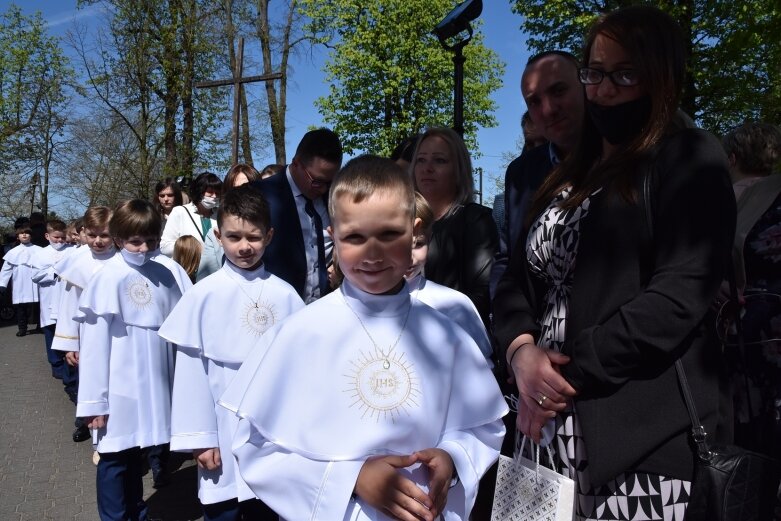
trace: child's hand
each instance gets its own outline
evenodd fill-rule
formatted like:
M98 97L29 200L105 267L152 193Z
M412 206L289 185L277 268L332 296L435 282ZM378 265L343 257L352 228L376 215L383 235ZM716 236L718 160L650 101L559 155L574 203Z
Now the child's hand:
M221 466L221 457L219 448L212 448L208 449L193 449L193 455L196 460L199 467L206 470L215 470Z
M108 415L101 415L97 416L93 416L84 418L86 426L90 429L100 429L106 426L108 417Z
M433 514L437 516L441 514L446 502L450 484L454 476L455 465L450 454L442 449L436 448L430 448L412 454L418 457L418 460L425 464L429 472L429 496L434 505L433 510Z
M79 362L79 352L66 352L65 355L65 359L69 366L75 367L78 366Z
M397 519L404 521L434 520L434 514L431 510L433 504L430 498L415 483L399 474L396 469L408 467L418 461L417 455L407 456L387 456L368 459L363 465L358 476L355 487L355 493L363 500L370 505Z

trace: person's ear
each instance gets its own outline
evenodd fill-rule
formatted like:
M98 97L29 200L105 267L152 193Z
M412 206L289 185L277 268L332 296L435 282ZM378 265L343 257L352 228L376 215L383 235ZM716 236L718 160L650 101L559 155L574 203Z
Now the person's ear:
M272 242L274 234L274 228L269 228L268 233L267 231L265 242L265 246L267 246Z
M416 237L421 234L422 224L422 219L420 218L415 218L413 222L413 231L412 235L413 239L413 247L414 245L415 237Z
M215 237L219 243L221 245L222 245L221 238L221 234L219 229L218 228L214 228L214 233Z
M334 235L333 230L331 225L329 225L326 229L326 230L330 237L333 242L334 240Z

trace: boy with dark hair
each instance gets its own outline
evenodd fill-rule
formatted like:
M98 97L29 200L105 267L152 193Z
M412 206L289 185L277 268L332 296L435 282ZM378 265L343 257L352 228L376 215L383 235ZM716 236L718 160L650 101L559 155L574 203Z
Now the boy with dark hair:
M41 248L32 243L32 231L28 221L15 228L16 237L20 244L7 252L3 258L4 262L0 274L0 294L5 294L10 280L12 284L12 301L15 311L18 330L15 336L20 337L27 335L28 323L28 318L34 306L39 300L38 289L32 280L34 269L33 259Z
M198 463L199 495L206 520L276 519L275 515L257 499L238 473L231 452L231 441L238 419L228 411L216 406L218 398L260 337L275 324L305 305L289 284L266 271L262 258L266 246L273 238L268 206L259 191L246 184L226 192L218 213L218 229L214 234L223 247L226 261L220 270L202 280L184 295L160 329L160 336L177 346L172 413L171 450L192 451Z

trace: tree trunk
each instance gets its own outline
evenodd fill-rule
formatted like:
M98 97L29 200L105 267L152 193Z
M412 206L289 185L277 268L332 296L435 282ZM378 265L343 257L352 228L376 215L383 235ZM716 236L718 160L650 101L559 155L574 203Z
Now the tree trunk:
M195 66L194 33L187 28L194 28L198 19L196 0L188 0L186 6L181 12L184 19L182 25L183 30L182 37L182 45L184 57L182 76L182 88L181 99L183 114L182 147L181 154L181 166L180 173L187 178L192 178L194 155L193 149L194 143L194 125L193 94L194 72Z
M290 41L290 34L296 7L296 0L291 0L281 43L279 71L282 75L277 93L276 83L269 81L265 82L269 117L273 142L275 151L275 159L278 164L287 164L285 143L286 119L286 92L288 59L291 46ZM257 34L260 40L263 62L263 74L270 74L274 72L273 68L271 46L271 33L268 9L269 0L257 0L258 14Z

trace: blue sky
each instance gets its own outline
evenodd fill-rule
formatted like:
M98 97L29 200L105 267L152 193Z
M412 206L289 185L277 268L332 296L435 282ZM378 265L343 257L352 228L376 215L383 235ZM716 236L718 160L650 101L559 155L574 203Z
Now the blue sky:
M482 30L485 35L485 44L497 52L506 65L502 88L495 92L493 97L497 104L496 116L498 127L479 130L478 141L482 156L475 161L475 166L484 169L484 203L490 204L496 191L494 178L504 176L502 153L514 151L520 131L520 118L525 107L520 95L519 82L522 68L528 57L524 35L520 30L522 18L511 11L509 0L485 0L481 18L483 22ZM288 85L287 148L292 150L310 125L319 125L323 123L320 115L314 105L314 99L327 94L328 87L324 80L322 66L327 58L327 52L322 47L295 57L292 63L293 69ZM103 23L99 5L76 10L76 0L24 0L16 2L27 15L39 10L48 23L51 34L61 36L76 22L88 24ZM256 164L273 163L273 150L268 150L267 157L255 153ZM11 2L0 0L4 12ZM257 74L246 67L245 74ZM258 84L255 88L259 92L262 87Z

